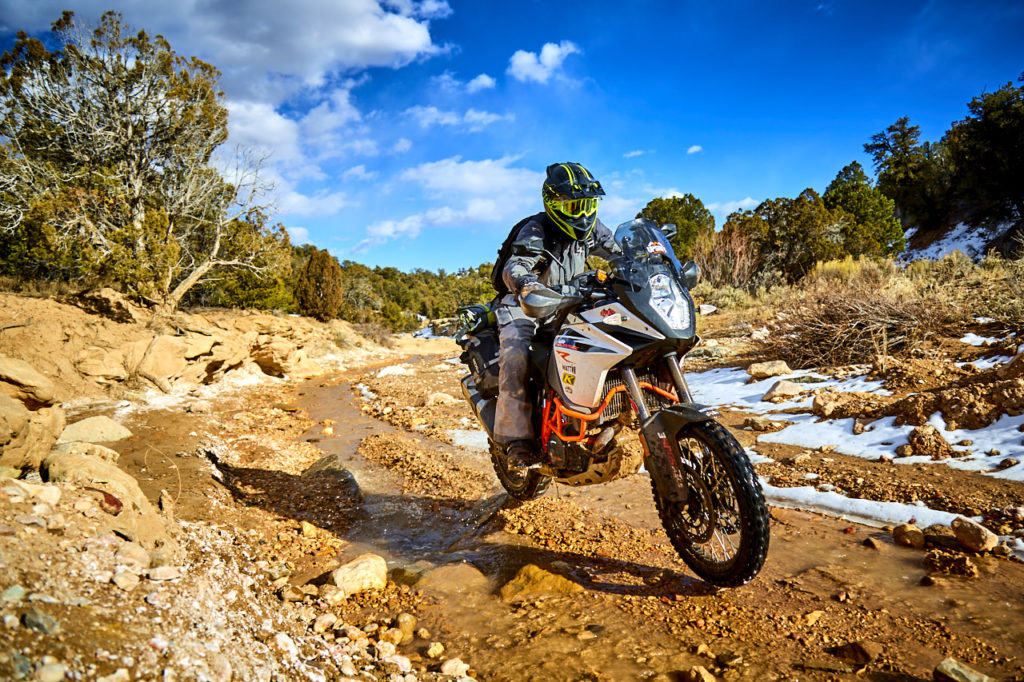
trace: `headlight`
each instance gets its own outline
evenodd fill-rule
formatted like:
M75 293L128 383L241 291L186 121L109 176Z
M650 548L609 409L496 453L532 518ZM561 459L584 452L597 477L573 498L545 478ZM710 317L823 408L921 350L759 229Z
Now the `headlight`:
M650 303L655 310L671 328L682 331L689 328L691 324L691 317L687 300L682 291L674 279L664 274L658 274L651 277L649 281L651 292Z

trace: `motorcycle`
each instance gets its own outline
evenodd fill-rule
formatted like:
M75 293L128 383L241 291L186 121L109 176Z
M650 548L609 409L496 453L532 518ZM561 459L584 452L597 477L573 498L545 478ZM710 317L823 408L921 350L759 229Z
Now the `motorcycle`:
M735 587L754 579L763 565L769 545L768 514L759 482L742 447L707 407L694 403L679 361L700 342L695 329L694 304L689 292L700 274L692 260L682 265L675 256L668 238L675 226L661 228L642 218L619 225L613 236L622 249L612 276L597 270L576 278L565 294L541 286L518 299L525 314L541 321L530 349L529 389L535 400L534 423L543 460L539 468L510 469L503 446L494 441L498 344L493 312L487 306L468 306L459 310L464 324L457 337L470 372L462 381L462 390L489 439L491 459L498 479L511 497L524 501L542 495L553 481L570 486L592 485L635 474L643 466L650 476L654 501L665 532L683 561L704 580L721 587ZM628 447L630 426L637 424L642 451Z

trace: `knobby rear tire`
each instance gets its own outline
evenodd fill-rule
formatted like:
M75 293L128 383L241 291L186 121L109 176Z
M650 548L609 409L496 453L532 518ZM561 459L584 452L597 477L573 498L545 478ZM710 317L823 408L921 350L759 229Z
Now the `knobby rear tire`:
M685 563L703 580L721 587L736 587L747 583L757 575L763 566L769 546L769 517L761 488L749 459L733 436L720 424L714 421L691 423L680 432L679 439L684 459L688 453L682 447L698 448L710 457L712 470L701 476L704 494L696 494L692 486L688 506L661 499L652 479L654 499L663 526L673 546ZM699 543L687 534L687 526L691 529L702 520L715 519L704 531L712 531L711 540ZM730 546L736 552L729 558L713 556L718 545L726 552ZM706 468L706 459L696 458L691 455L688 460ZM708 515L704 501L713 500L714 514ZM732 499L723 501L731 493Z
M545 476L532 468L524 472L510 472L507 466L507 461L503 446L490 440L490 457L496 474L501 484L510 496L518 500L525 501L537 498L545 493L552 481L551 477Z

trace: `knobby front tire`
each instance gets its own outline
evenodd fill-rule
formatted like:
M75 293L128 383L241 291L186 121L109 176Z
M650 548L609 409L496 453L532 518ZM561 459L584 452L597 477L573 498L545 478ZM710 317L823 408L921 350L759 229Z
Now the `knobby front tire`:
M551 477L545 476L532 468L523 472L509 470L503 445L490 440L490 457L496 474L501 484L510 496L516 499L524 501L534 499L544 494L552 482Z
M722 425L714 421L691 423L679 433L679 445L684 462L683 471L674 473L688 490L688 503L681 504L662 499L652 481L654 500L663 526L673 546L687 565L702 579L719 587L735 587L745 584L755 577L763 566L769 546L769 518L762 491L753 468L738 442Z

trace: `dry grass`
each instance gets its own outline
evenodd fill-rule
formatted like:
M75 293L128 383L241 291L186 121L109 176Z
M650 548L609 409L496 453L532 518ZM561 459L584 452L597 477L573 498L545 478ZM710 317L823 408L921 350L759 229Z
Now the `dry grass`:
M382 325L374 322L364 323L354 325L355 331L361 336L383 347L390 348L394 345L392 332Z
M1019 264L989 259L978 265L958 253L936 261L916 261L903 269L891 261L847 260L820 263L798 286L775 292L777 315L771 326L772 333L762 344L764 352L799 367L838 365L869 362L879 355L903 355L920 342L938 335L956 335L971 325L973 317L988 316L998 320L996 308L1008 311L1015 307L1013 296L1001 296ZM1017 294L1015 308L1020 309L1020 298ZM1006 311L1004 318L1011 320L1012 314Z

